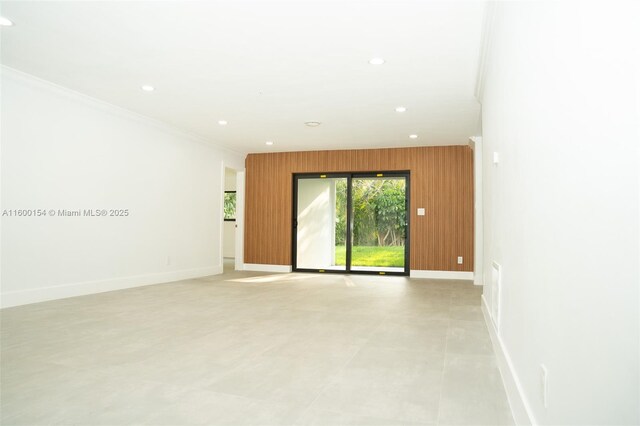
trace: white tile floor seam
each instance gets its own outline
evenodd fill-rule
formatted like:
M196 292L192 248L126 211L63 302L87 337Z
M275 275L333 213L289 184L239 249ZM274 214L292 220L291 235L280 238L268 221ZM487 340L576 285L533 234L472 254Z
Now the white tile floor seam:
M222 275L135 288L0 310L0 408L2 425L98 424L245 425L394 425L513 424L480 306L480 289L467 282L358 275L253 273L227 271Z

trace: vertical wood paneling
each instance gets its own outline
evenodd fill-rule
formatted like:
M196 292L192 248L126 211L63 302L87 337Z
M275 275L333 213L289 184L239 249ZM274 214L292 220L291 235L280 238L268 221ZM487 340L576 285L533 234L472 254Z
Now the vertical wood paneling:
M245 263L285 265L291 265L292 173L350 172L366 172L404 170L410 170L411 192L410 269L418 270L473 271L473 154L471 148L464 146L449 146L356 150L318 151L258 154L248 154L246 161ZM426 216L417 216L417 207L425 207ZM457 265L457 256L464 256L464 265Z

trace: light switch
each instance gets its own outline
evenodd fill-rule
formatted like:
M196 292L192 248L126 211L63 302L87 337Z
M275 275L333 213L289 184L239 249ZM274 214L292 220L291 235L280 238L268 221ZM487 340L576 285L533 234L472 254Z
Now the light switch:
M417 211L417 215L420 216L424 216L425 214L425 208L418 208Z
M498 164L500 160L499 155L499 153L498 152L494 152L493 155L493 164Z

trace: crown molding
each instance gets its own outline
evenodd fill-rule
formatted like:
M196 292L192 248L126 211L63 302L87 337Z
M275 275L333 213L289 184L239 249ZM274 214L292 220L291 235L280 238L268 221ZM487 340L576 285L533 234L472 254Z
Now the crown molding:
M69 99L75 100L89 106L117 116L123 118L136 121L164 132L188 141L201 144L227 154L244 158L246 154L235 151L217 144L211 140L202 136L180 128L135 112L74 90L10 67L2 64L1 73L3 78L8 77L22 82L31 86L54 92Z

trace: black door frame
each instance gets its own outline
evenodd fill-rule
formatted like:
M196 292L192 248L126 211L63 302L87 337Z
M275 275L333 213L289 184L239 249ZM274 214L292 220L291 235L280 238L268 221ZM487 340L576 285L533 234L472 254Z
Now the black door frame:
M410 219L411 215L410 204L410 171L347 172L317 173L294 173L292 177L293 202L292 205L292 270L295 272L304 272L327 273L407 276L410 274ZM353 226L352 223L352 180L355 178L379 178L382 177L400 177L405 178L405 207L406 211L405 236L404 271L400 272L351 270L351 255ZM346 261L344 270L334 270L299 268L297 266L297 216L298 194L298 183L299 179L314 179L329 178L346 178L347 182L346 247Z

